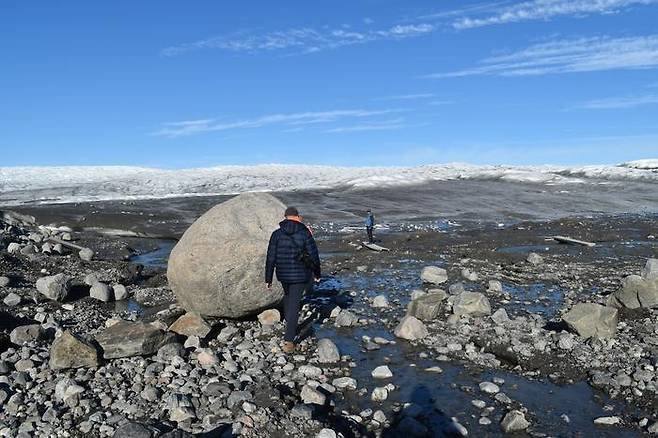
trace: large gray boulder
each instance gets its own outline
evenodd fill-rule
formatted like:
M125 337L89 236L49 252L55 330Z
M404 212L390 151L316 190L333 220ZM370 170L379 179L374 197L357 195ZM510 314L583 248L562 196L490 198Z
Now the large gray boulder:
M458 316L465 315L482 316L491 314L491 308L489 300L483 294L476 292L464 292L455 297L453 304L453 313Z
M636 275L630 275L622 280L622 284L620 289L609 296L607 304L616 307L624 307L629 309L646 308L653 308L658 307L658 279L649 279Z
M419 297L408 304L407 315L413 316L422 321L431 321L437 317L441 309L443 301L446 299L447 295L445 292L439 289L435 289L430 293Z
M589 338L593 337L600 338L612 338L616 334L618 318L618 310L610 307L594 303L579 303L572 307L572 309L563 316L563 321L575 332L580 336L584 338Z
M191 312L206 316L237 318L254 314L274 305L282 299L283 292L278 282L274 282L272 289L268 290L264 283L265 257L270 236L283 218L284 204L271 195L264 193L245 193L216 206L207 212L191 225L174 248L169 258L167 275L170 285L182 307Z
M37 290L43 295L49 299L56 301L63 301L68 296L70 279L65 274L61 273L56 275L39 278L36 283Z

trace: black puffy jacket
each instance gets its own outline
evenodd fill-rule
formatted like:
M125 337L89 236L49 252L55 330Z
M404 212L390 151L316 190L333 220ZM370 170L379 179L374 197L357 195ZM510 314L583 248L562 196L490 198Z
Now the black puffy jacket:
M305 283L311 281L311 274L320 279L321 273L319 256L316 243L311 233L303 223L286 219L279 224L280 228L273 232L270 239L267 254L265 278L267 284L272 283L275 268L277 279L283 283ZM311 269L307 268L298 258L299 252L304 247L315 263L315 267Z

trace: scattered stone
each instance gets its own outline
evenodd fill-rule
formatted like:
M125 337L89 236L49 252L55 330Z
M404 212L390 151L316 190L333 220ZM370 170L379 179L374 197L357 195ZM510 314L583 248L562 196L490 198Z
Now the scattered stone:
M358 317L354 314L348 310L341 310L336 318L335 322L335 326L340 327L348 327L356 325L358 322Z
M118 301L122 301L127 299L128 297L128 292L125 286L121 284L114 284L112 287L114 295L115 300Z
M514 410L507 413L504 417L501 423L501 429L506 433L511 433L518 432L524 430L528 428L530 424L526 419L523 413L517 410Z
M447 294L443 291L435 288L434 292L424 295L410 302L407 310L407 314L416 318L422 321L432 321L437 317L441 309L443 301L447 298Z
M69 291L69 277L62 273L56 275L39 278L36 283L36 287L39 292L47 298L53 300L62 302L68 295Z
M481 382L479 385L480 390L488 394L496 394L501 391L500 390L499 386L494 383L490 382Z
M10 334L10 341L14 344L20 346L41 340L44 338L45 334L40 324L32 324L28 325L19 326L13 329Z
M375 402L380 402L385 401L388 397L388 389L385 387L375 387L371 395L371 400Z
M646 263L645 266L641 272L642 277L647 280L658 280L658 259L654 258L649 258Z
M478 281L478 273L474 272L467 268L463 268L461 271L461 274L464 279L471 282L475 282Z
M194 313L186 313L177 319L169 328L170 331L185 336L197 336L202 339L206 337L211 332L212 328L202 317Z
M325 428L323 428L316 436L316 438L337 438L337 435L335 431L331 429Z
M51 344L49 365L51 369L58 370L72 368L94 368L99 366L99 362L98 351L93 345L68 331L65 331Z
M539 265L543 263L543 258L539 254L532 252L527 257L526 261L531 264L537 266L535 265Z
M502 293L503 291L503 286L501 282L497 280L490 280L488 283L488 290L489 292L498 293Z
M562 317L567 326L581 337L586 338L594 337L597 338L611 338L615 336L617 330L618 316L618 310L614 308L594 303L578 303L568 312Z
M84 248L80 250L78 254L81 260L89 262L93 260L95 254L94 251L89 248Z
M622 284L620 289L608 297L607 305L615 307L625 307L630 309L645 308L654 308L658 307L658 279L649 279L636 275L631 275L622 279Z
M333 380L332 383L333 386L339 389L356 390L357 388L357 382L354 378L348 377L341 377Z
M379 366L373 370L371 374L373 378L378 379L387 379L393 377L393 373L391 371L388 366L384 365L383 366Z
M326 396L322 393L316 389L308 385L304 385L301 391L300 397L305 404L309 404L324 405L326 402Z
M496 324L499 325L503 325L510 321L509 317L505 309L504 308L500 308L494 312L491 316L492 321Z
M258 315L258 319L262 326L270 326L275 324L281 321L281 316L279 311L275 309L269 309L262 312Z
M6 306L10 307L14 307L20 305L22 300L20 296L12 292L5 297L3 301Z
M488 298L482 294L477 292L464 292L456 296L453 302L453 313L458 316L465 315L482 316L491 314L491 307Z
M319 339L317 346L318 357L320 363L335 363L340 361L340 354L338 348L335 343L331 340L327 338Z
M421 339L426 337L430 334L427 329L423 323L414 316L405 316L400 322L394 330L394 334L396 337L408 340L416 340Z
M139 322L120 321L106 329L97 335L96 338L103 350L103 357L106 359L113 359L125 357L150 355L156 353L166 337L164 331L150 324Z
M594 420L594 424L601 425L614 425L618 424L622 421L619 417L615 416L605 416L603 417L599 417L595 419Z
M390 305L389 304L387 297L384 295L378 295L373 299L372 303L372 307L377 308L386 308Z
M113 296L112 295L112 291L109 286L103 283L97 281L91 286L90 291L90 297L106 303L112 301Z
M283 291L278 282L274 282L273 287L269 289L263 287L262 271L265 264L265 253L271 233L276 229L286 206L269 193L244 193L214 207L199 218L189 227L173 249L169 258L167 274L170 285L182 307L191 312L206 316L237 318L255 314L278 303L283 298Z
M0 287L8 287L11 282L10 278L5 276L0 276Z
M421 274L421 279L423 283L435 285L439 285L445 283L448 279L447 272L445 269L435 266L427 266L422 269Z

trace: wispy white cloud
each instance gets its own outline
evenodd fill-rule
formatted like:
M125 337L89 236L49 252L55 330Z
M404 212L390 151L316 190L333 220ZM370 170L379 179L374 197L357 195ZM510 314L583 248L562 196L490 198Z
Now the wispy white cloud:
M214 37L189 43L168 47L160 52L165 56L177 56L188 52L206 49L214 49L232 52L248 53L253 54L274 51L305 53L312 53L324 50L382 40L398 40L420 36L434 32L436 28L434 24L428 23L419 23L415 24L403 24L377 30L368 29L359 31L344 27L329 29L298 28L261 34L242 32L230 35Z
M560 16L583 16L595 14L612 14L634 6L656 4L658 0L531 0L503 7L482 16L461 17L451 24L457 29L466 29L517 22L536 20L547 20Z
M600 37L550 41L533 45L516 52L487 58L481 61L479 66L451 72L437 73L424 76L428 78L442 78L481 75L521 76L627 69L648 69L658 67L658 35L645 36L620 38Z
M395 119L379 121L372 121L350 126L338 127L325 130L328 133L338 133L355 132L370 131L393 130L400 129L406 126L404 123L404 119L400 118Z
M426 99L430 98L435 97L435 93L419 93L415 94L410 94L396 95L381 97L373 100L383 101L396 100L411 100Z
M251 129L274 125L280 125L293 128L305 125L323 124L353 119L361 119L403 111L399 109L365 110L360 109L353 109L349 110L339 110L308 112L273 114L247 119L228 121L220 119L207 119L173 122L163 124L161 128L151 134L171 138L211 132L241 129Z
M573 108L578 109L591 109L595 110L614 109L621 109L630 108L652 104L658 104L658 95L651 95L617 97L592 100L578 104Z

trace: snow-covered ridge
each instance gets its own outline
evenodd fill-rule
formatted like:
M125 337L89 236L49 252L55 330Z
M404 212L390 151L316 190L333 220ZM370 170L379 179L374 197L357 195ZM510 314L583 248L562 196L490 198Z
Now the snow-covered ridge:
M571 167L567 166L522 166L494 165L481 166L458 163L412 167L344 167L305 165L286 165L224 166L204 168L172 170L123 166L21 167L0 167L0 205L15 205L27 203L54 203L105 200L158 198L215 194L233 194L248 191L269 191L340 187L355 189L366 188L378 188L446 180L499 180L523 183L546 184L597 184L614 181L634 181L658 184L658 159L637 161L620 164Z

